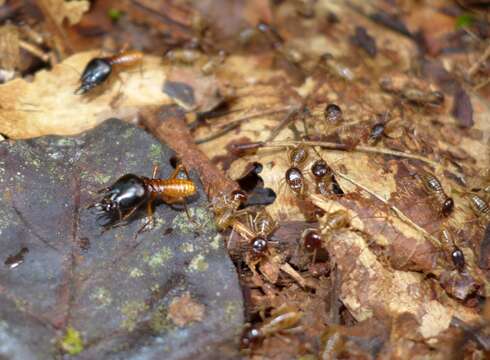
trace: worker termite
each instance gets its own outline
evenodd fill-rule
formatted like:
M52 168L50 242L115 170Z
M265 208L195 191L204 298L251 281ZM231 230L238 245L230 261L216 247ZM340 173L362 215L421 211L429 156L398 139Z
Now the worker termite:
M172 62L185 64L187 65L191 65L195 63L203 57L203 53L201 51L194 49L173 49L165 52L165 57Z
M470 193L468 196L469 200L470 200L470 204L474 212L480 217L485 217L490 215L490 209L489 205L483 198L478 195L474 193Z
M303 231L301 238L302 244L306 250L314 252L322 248L324 239L330 237L335 230L339 230L348 227L352 219L350 217L347 211L343 210L339 210L329 213L327 213L319 219L321 221L321 225L319 229L309 228Z
M442 216L447 217L451 214L454 208L454 202L452 198L447 196L440 182L433 174L427 172L423 172L415 175L421 181L425 191L430 195L433 196L439 207L438 211Z
M218 230L224 230L229 227L232 226L238 214L238 208L245 203L247 199L247 195L243 191L239 190L235 190L228 194L224 194L226 195L216 197L213 201L211 206L215 215L215 220Z
M306 187L302 170L301 169L308 157L308 151L306 147L302 145L298 145L292 149L289 153L289 158L290 166L285 174L285 180L287 185L295 194L300 196L304 195Z
M267 337L269 337L279 333L285 333L293 331L296 328L302 317L302 313L298 311L295 307L286 304L282 304L280 307L272 311L270 317L264 321L264 323L256 327L252 327L245 330L241 343L243 347L249 347L257 343Z
M334 179L333 171L323 159L319 159L312 164L311 171L315 179L316 183L316 189L319 194L326 195L330 194L330 187L333 183Z
M270 237L277 227L277 223L272 217L265 209L261 209L255 216L251 222L253 230L255 234L255 238L252 243L252 250L256 255L260 256L264 254L268 247L268 238Z
M262 208L254 214L248 212L246 224L240 221L236 221L233 225L233 230L235 231L248 241L250 245L250 251L249 255L253 258L259 258L266 254L267 250L268 250L269 238L277 228L277 223L266 209Z
M348 227L350 223L351 219L347 211L343 210L338 210L331 213L327 213L321 220L322 221L321 232L322 236L331 236L333 231Z
M324 114L325 119L329 124L333 124L336 125L342 121L342 112L341 108L337 105L332 103L333 104L328 104L325 109Z
M448 254L454 266L458 272L463 272L465 265L465 260L464 255L460 248L456 245L453 234L446 227L441 231L440 240L443 248Z
M108 79L113 70L114 66L131 66L142 61L143 57L143 53L136 51L126 51L110 57L102 57L92 58L86 66L81 76L79 88L75 92L75 94L84 94L86 93L95 87L101 84Z
M462 272L466 264L463 253L459 247L456 244L453 233L447 228L442 228L441 234L439 238L441 242L442 247L446 252L451 261L458 272Z
M104 194L102 200L90 206L96 208L103 215L109 216L110 220L104 226L107 230L126 220L138 210L141 206L146 205L147 213L147 221L138 232L143 231L146 226L150 225L153 221L153 210L152 205L157 200L161 200L168 204L173 204L180 203L184 205L187 198L196 194L197 188L194 182L188 178L187 173L182 164L178 164L176 168L170 177L165 179L156 178L158 167L154 166L152 178L145 177L132 174L127 174L121 177L112 185L99 191ZM187 179L180 178L182 173L186 173Z
M395 75L390 77L384 77L380 82L380 86L382 90L396 94L407 101L416 105L439 106L444 103L444 94L439 91L434 91L430 90L430 85L419 79L415 79L411 78L406 75Z

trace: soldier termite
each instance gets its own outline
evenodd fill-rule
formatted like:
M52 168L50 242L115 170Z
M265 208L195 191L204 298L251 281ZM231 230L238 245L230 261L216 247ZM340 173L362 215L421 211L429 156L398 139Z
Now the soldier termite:
M433 174L426 172L422 172L415 175L421 182L425 190L429 195L433 197L438 207L438 211L442 216L447 217L451 214L454 208L454 200L446 194L440 182Z
M103 198L98 202L88 207L93 207L100 211L101 214L111 217L115 221L110 221L104 225L106 230L126 220L140 208L145 205L147 210L147 222L138 231L139 234L147 226L153 222L153 203L157 200L161 200L168 204L173 204L180 203L185 206L186 199L196 194L197 188L194 182L188 178L187 172L181 163L179 164L169 178L164 179L156 178L158 167L154 166L152 179L145 177L132 174L127 174L121 177L112 185L99 191L104 194ZM187 179L180 178L182 172L186 173Z
M131 66L141 62L143 58L143 53L138 51L126 51L110 57L102 57L92 58L86 66L81 76L79 88L75 92L75 94L84 94L106 81L112 72L114 67L119 66Z

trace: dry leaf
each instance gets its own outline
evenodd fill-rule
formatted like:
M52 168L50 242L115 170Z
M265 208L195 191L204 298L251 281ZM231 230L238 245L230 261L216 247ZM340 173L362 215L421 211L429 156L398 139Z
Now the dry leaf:
M146 106L167 104L172 101L161 90L166 77L166 72L159 58L154 56L145 56L141 68L137 66L119 73L119 78L114 74L109 78L107 84L103 84L84 96L73 94L79 83L80 74L90 59L101 54L94 51L74 55L55 67L50 71L41 71L36 74L33 81L29 82L23 79L17 79L0 86L0 102L2 106L0 113L0 132L12 138L27 138L40 136L48 134L71 135L90 129L110 117L117 117L127 119L134 117L139 109Z
M59 25L61 25L65 19L68 19L69 24L72 25L77 24L81 19L84 13L88 11L90 7L89 1L83 0L66 1L64 0L42 0L43 5L49 12L52 18Z
M2 55L0 58L0 68L7 70L13 70L19 62L19 33L17 28L13 25L8 24L0 27L0 52Z

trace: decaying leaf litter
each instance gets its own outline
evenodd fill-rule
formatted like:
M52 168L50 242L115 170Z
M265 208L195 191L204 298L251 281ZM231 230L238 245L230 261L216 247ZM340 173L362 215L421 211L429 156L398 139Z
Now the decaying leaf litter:
M214 2L198 2L195 7L175 2L156 3L149 1L113 3L96 4L76 27L66 27L56 20L40 24L57 28L51 50L103 48L116 53L126 42L147 54L141 66L120 73L91 98L81 98L72 94L85 64L101 51L76 53L47 70L20 72L24 76L0 86L2 105L0 132L13 139L52 134L69 135L85 131L113 116L142 125L173 148L186 166L200 175L219 221L224 215L216 195L253 179L260 189L273 189L277 199L265 208L273 220L264 234L255 228L261 208L248 207L228 223L235 231L224 231L224 242L240 276L248 323L243 328L243 356L255 358L415 357L482 356L488 349L488 311L485 300L488 289L488 210L475 206L474 195L488 203L489 172L488 73L488 13L468 2L403 3L306 1L254 2L231 1L221 8ZM448 217L441 214L438 194L428 192L419 174L433 173L455 205ZM320 194L310 167L321 158L332 168L328 194ZM294 166L304 175L301 193L292 192L284 176ZM304 145L309 157L301 164L291 163L287 153ZM336 104L341 114L332 117L325 114L328 104ZM89 40L84 34L97 27L102 34ZM267 235L265 252L257 250L262 235ZM464 266L454 259L456 249L464 255ZM335 218L347 220L339 228L331 224ZM305 235L317 231L320 243ZM249 175L253 163L260 165L255 175ZM97 21L111 11L112 21ZM200 307L191 317L199 322ZM218 169L235 181L224 180ZM185 110L168 107L175 102ZM164 33L164 41L155 41Z

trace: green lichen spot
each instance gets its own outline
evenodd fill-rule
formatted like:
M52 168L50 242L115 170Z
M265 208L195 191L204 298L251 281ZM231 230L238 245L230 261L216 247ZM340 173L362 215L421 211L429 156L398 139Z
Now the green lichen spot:
M190 234L196 232L202 232L209 231L215 228L214 221L212 217L210 212L206 209L200 208L189 208L189 214L192 218L193 222L190 221L185 212L177 215L172 222L172 226L180 232L184 234ZM199 226L195 225L199 223Z
M150 267L154 269L155 268L162 267L173 255L171 249L167 247L163 247L161 250L151 255L147 256L145 256L144 260Z
M139 315L148 310L148 306L144 302L132 301L124 304L121 310L121 312L125 318L122 323L122 327L128 331L133 331L136 326Z
M132 268L129 274L130 279L131 278L138 278L143 276L145 274L141 270L137 268Z
M189 265L189 270L192 271L204 272L208 269L209 265L206 261L204 256L201 254L199 254L192 259Z
M153 162L157 162L161 160L162 154L162 148L160 145L156 144L152 144L150 147L149 152L150 158Z
M70 326L69 326L66 331L64 338L60 342L60 346L63 351L71 355L76 355L83 351L84 347L83 346L83 341L79 332Z
M150 327L155 333L159 333L166 332L174 328L174 325L172 321L168 318L168 314L166 310L163 306L161 306L153 313L150 319Z
M71 139L65 138L61 138L56 142L57 146L62 146L70 147L76 145L75 141Z
M110 293L107 289L100 287L99 287L94 290L94 292L90 295L90 299L98 304L98 307L102 308L103 307L110 305L112 302L112 298Z
M186 242L182 244L181 244L179 248L180 250L181 251L185 253L190 253L194 251L194 245L191 243Z
M113 176L97 173L93 175L93 177L94 181L100 184L107 184L112 177Z
M216 234L210 244L211 248L215 250L218 250L220 246L222 239L221 235L220 234Z
M240 304L234 301L227 301L224 307L225 317L225 318L228 322L232 322L240 313L240 308L241 308Z

